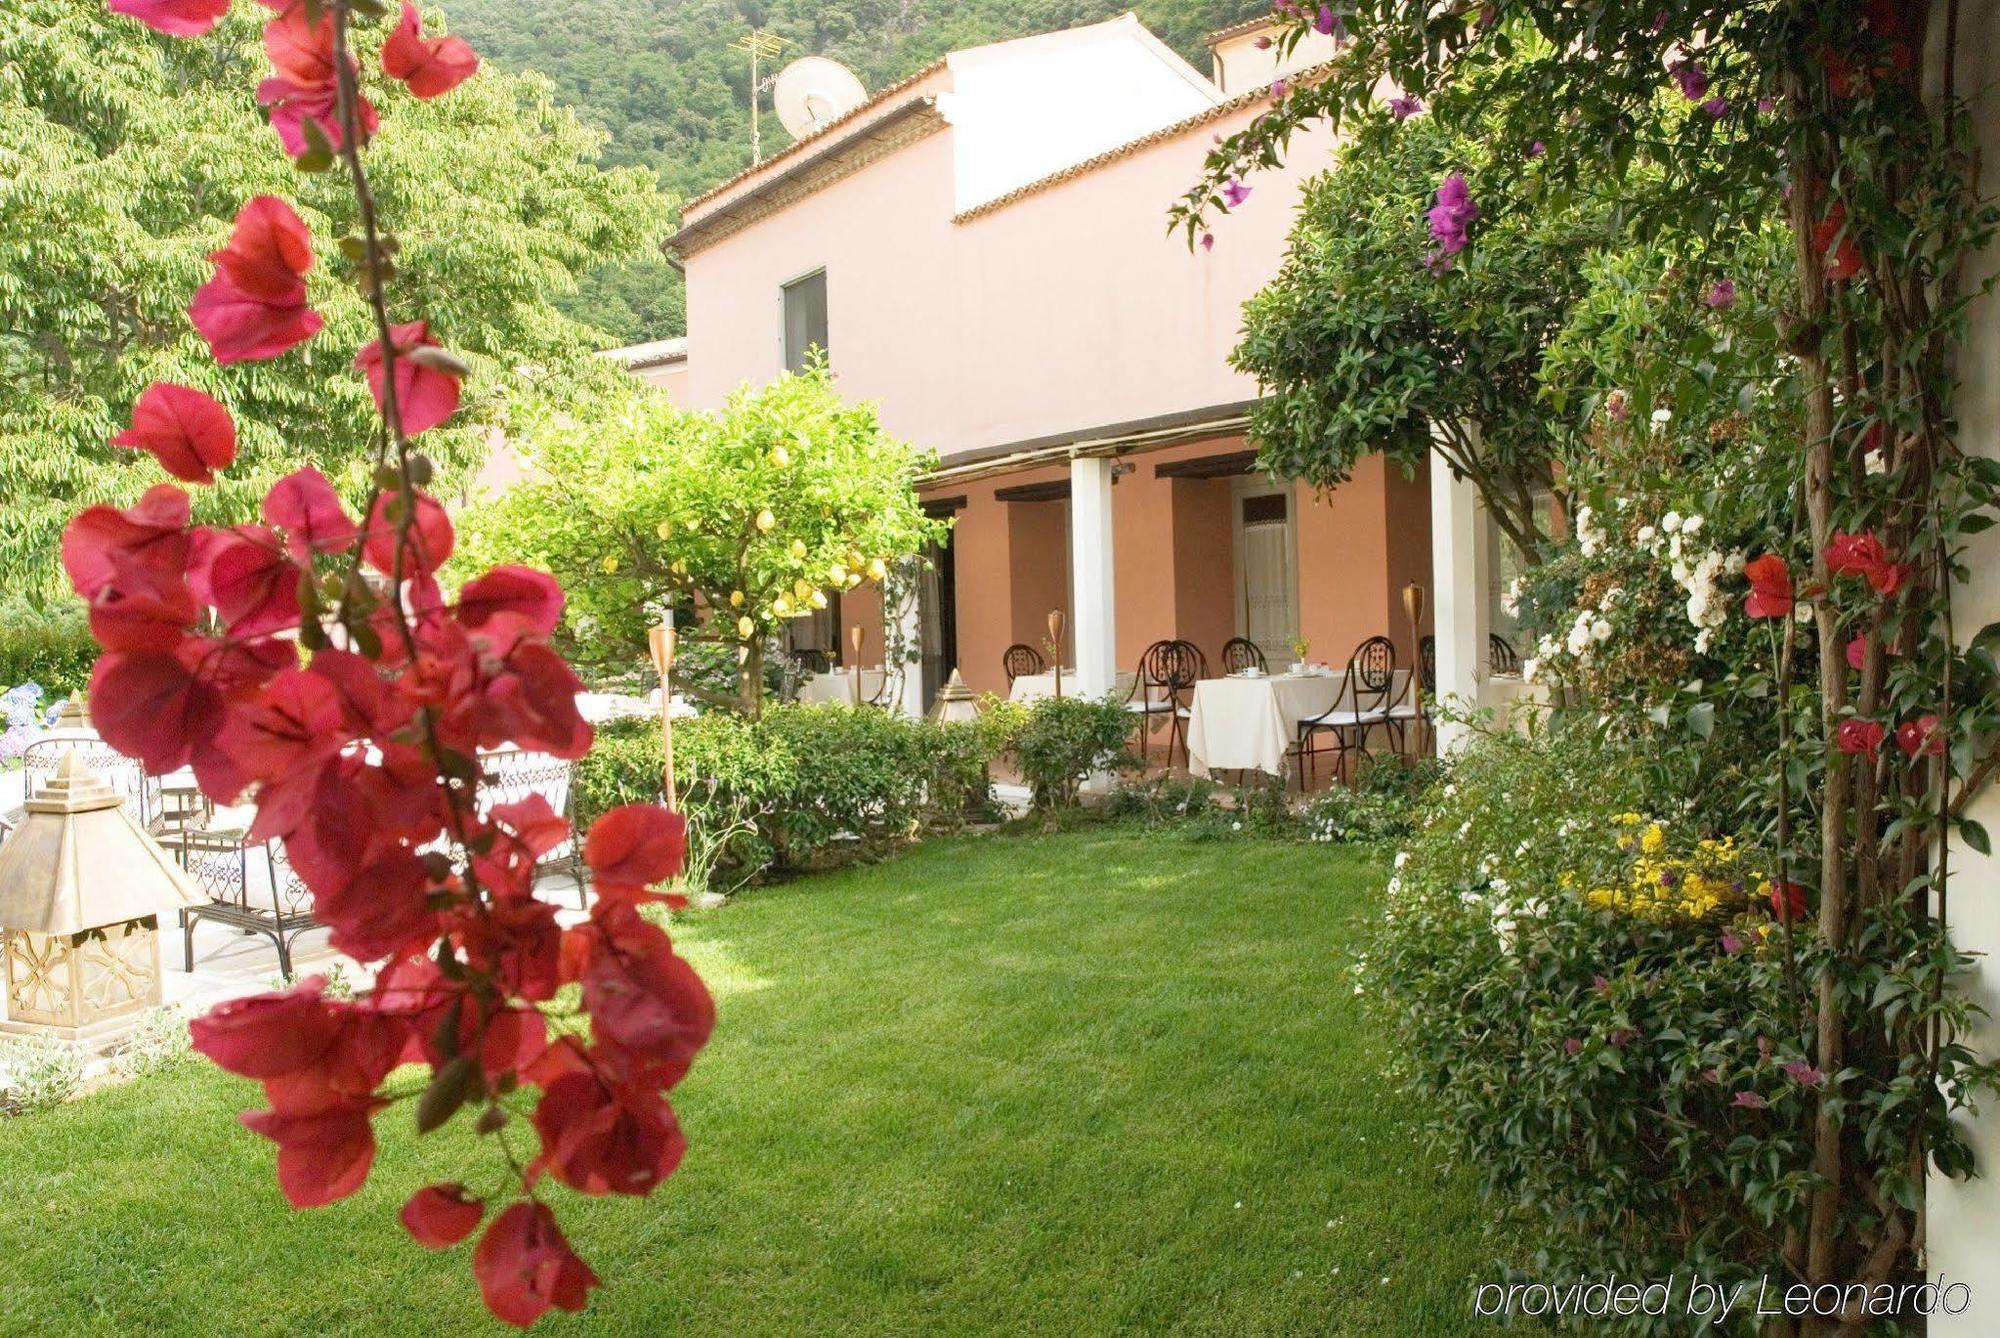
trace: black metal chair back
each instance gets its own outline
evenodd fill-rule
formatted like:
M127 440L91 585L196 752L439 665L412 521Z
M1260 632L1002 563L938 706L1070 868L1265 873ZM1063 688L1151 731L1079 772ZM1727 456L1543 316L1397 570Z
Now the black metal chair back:
M830 652L823 649L810 648L792 651L792 656L802 673L808 675L816 675L830 672L832 665L832 657Z
M1042 673L1045 667L1044 657L1035 648L1024 643L1017 643L1008 647L1003 654L1003 664L1010 687L1019 676Z
M1178 638L1173 644L1181 648L1194 664L1194 681L1209 677L1209 669L1205 655L1194 642Z
M1419 679L1426 701L1435 696L1437 684L1435 636L1425 635L1418 640Z
M1515 647L1504 637L1497 634L1489 634L1489 666L1492 673L1512 675L1519 673L1521 662Z
M1379 635L1367 639L1358 646L1350 658L1346 686L1358 713L1376 710L1387 706L1395 681L1395 646L1388 637Z
M1145 696L1145 700L1175 702L1199 680L1201 667L1200 652L1187 642L1163 639L1152 644L1141 658L1136 686Z
M1233 637L1224 643L1222 650L1222 660L1225 673L1234 674L1253 668L1261 672L1268 670L1266 659L1261 649L1253 642L1244 637Z

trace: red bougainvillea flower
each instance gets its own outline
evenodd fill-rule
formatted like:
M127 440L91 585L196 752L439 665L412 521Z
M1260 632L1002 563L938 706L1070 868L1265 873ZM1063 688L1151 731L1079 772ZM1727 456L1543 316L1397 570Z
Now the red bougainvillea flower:
M271 123L287 153L297 159L311 147L304 128L309 121L316 127L330 149L340 150L345 137L339 114L332 18L323 12L316 23L310 22L303 4L293 4L265 27L264 44L275 74L258 85L257 101L270 109ZM371 138L380 124L375 110L364 96L357 100L356 112L363 139Z
M591 923L572 931L564 952L587 958L581 974L586 1010L591 1014L593 1039L633 1076L643 1074L657 1085L669 1085L683 1076L714 1027L714 1003L704 984L686 961L675 953L666 933L642 918L631 902L614 898L594 903Z
M108 7L113 12L130 16L158 32L172 36L194 36L206 33L228 12L232 0L110 0Z
M1837 531L1824 552L1829 570L1836 575L1856 575L1865 578L1877 594L1887 597L1897 593L1907 578L1908 570L1906 566L1889 561L1885 547L1877 536L1870 532L1855 535Z
M438 1184L419 1189L406 1203L400 1213L400 1219L408 1232L417 1242L429 1249L444 1249L471 1235L483 1219L485 1208L483 1202L471 1196L462 1184Z
M309 234L302 220L285 201L262 195L248 202L239 214L229 244L211 256L217 267L214 277L197 292L190 308L191 318L219 363L269 359L281 355L321 330L324 320L307 305L307 291L302 277L313 265Z
M166 589L183 582L191 548L190 526L191 508L187 494L174 485L162 484L150 488L133 507L123 510L107 505L93 506L75 516L65 528L60 545L61 559L75 592L86 601L93 601L114 585L128 594L138 589Z
M1797 883L1784 882L1773 884L1769 893L1769 899L1775 916L1781 920L1801 921L1808 913L1808 903L1805 888Z
M478 68L478 57L463 39L453 36L426 38L422 35L421 19L414 5L404 0L401 19L382 49L382 68L387 75L404 83L415 97L422 99L434 98L448 92L473 74Z
M1913 759L1921 755L1940 756L1945 752L1946 742L1945 733L1940 727L1939 717L1934 714L1925 714L1913 720L1903 722L1898 728L1896 734L1897 747L1908 757Z
M1852 755L1864 755L1871 759L1877 755L1886 733L1884 726L1877 721L1858 717L1851 717L1842 721L1836 733L1836 744L1840 752Z
M533 1170L549 1169L568 1186L591 1196L615 1193L644 1196L675 1169L685 1152L685 1140L670 1105L653 1088L630 1084L611 1086L586 1070L548 1081L534 1113L534 1123L544 1151Z
M339 1029L339 1017L323 996L326 978L315 974L288 990L225 1001L189 1023L192 1047L228 1072L259 1080L284 1076L317 1065L334 1043Z
M551 635L560 621L564 598L560 585L549 574L524 566L508 564L493 568L461 587L455 615L462 626L475 630L486 629L490 634Z
M1775 554L1765 554L1746 562L1743 575L1750 581L1751 591L1745 602L1745 615L1754 618L1775 618L1788 616L1794 608L1794 592L1789 570L1783 559Z
M111 445L150 452L170 475L185 481L206 484L214 483L214 471L228 466L235 459L236 427L225 407L202 391L172 383L155 382L143 392L134 407L131 427L112 439Z
M455 533L445 509L427 493L418 491L414 524L409 527L409 537L402 574L406 577L436 571L449 557L455 545ZM386 575L394 573L399 531L397 511L401 503L397 494L384 493L377 496L369 518L363 544L363 557L370 565Z
M306 466L278 481L267 493L262 504L262 516L268 525L284 532L287 549L297 561L306 562L311 555L346 552L360 535L355 521L348 516L330 482L317 470Z
M597 1275L572 1251L547 1205L525 1200L508 1206L491 1224L474 1252L473 1268L485 1301L495 1317L525 1329L552 1307L574 1312L584 1309L589 1289L600 1284Z
M607 811L592 825L585 845L584 860L590 866L599 895L639 894L679 873L685 853L685 821L682 815L657 804L630 804Z
M439 348L438 341L430 337L426 322L419 321L391 328L391 338L395 356L395 389L397 408L405 435L414 436L447 420L459 405L460 393L459 378L417 350ZM361 348L354 365L365 374L379 410L383 407L383 360L379 339Z
M1851 229L1847 228L1844 204L1836 200L1832 204L1826 216L1814 229L1813 238L1814 246L1826 256L1825 277L1830 281L1846 281L1860 273L1862 266L1861 252Z
M263 526L243 526L227 530L202 529L196 533L188 577L191 589L201 603L214 609L235 638L267 635L296 627L300 616L298 589L301 568L290 559L275 533Z
M278 1144L277 1172L280 1189L294 1208L319 1207L350 1195L365 1183L376 1149L371 1116L389 1103L373 1100L339 1105L311 1113L287 1113L276 1110L245 1111L239 1118L246 1127Z
M1845 647L1845 658L1850 668L1857 673L1864 669L1869 640L1865 633L1852 638Z

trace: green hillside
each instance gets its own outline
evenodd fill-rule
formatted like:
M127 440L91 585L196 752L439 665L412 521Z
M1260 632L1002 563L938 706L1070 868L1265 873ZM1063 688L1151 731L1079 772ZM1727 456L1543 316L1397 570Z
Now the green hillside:
M991 0L614 0L444 0L450 24L503 68L539 70L553 81L559 97L609 133L605 164L654 168L669 192L690 197L740 170L750 162L749 61L729 45L753 26L763 26L789 43L781 61L807 53L825 54L852 67L871 90L900 79L950 50L1100 20L1130 9L1199 68L1207 69L1202 36L1261 8L1252 0ZM566 308L624 343L684 334L684 304L678 276L662 260L594 274ZM765 115L762 130L767 154L789 141L774 116Z

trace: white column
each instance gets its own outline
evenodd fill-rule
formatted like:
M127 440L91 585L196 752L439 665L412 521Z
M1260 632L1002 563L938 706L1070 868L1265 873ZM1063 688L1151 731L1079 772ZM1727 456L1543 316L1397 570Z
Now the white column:
M1116 683L1116 651L1112 474L1113 459L1106 457L1084 457L1072 459L1070 513L1072 568L1072 605L1068 641L1074 649L1077 694L1096 696L1109 692Z
M923 688L923 635L920 614L920 559L911 559L904 564L897 587L902 599L897 607L884 609L885 623L893 618L897 629L896 639L906 655L914 653L919 657L913 660L907 659L898 667L901 674L897 704L902 713L919 719L924 713Z
M1434 452L1430 460L1433 599L1439 700L1468 708L1476 705L1487 664L1487 630L1484 515L1474 483L1454 476L1444 457ZM1438 728L1438 751L1443 754L1464 743L1465 727L1441 721Z
M1971 1338L2000 1332L2000 1259L1992 1245L2000 1236L2000 1111L1988 1100L1968 1131L1978 1173L1962 1183L1932 1173L1927 1182L1926 1279L1967 1284L1970 1303L1959 1314L1930 1314L1927 1331L1938 1338ZM2000 889L2000 858L1981 856L1954 839L1950 855L1949 912L1951 938L1961 950L1980 955L1964 987L1972 1002L1988 1012L1963 1038L1980 1059L2000 1054ZM2000 303L1991 295L1974 302L1960 356L1961 384L1955 403L1960 442L1968 452L1995 456L2000 422L2000 384L1991 371L2000 352ZM1975 151L1991 163L2000 147L2000 4L1984 0L1968 6L1959 30L1957 86L1969 100ZM1972 538L1966 560L1972 577L1955 595L1955 624L1962 637L2000 617L2000 527ZM1961 279L1962 291L1971 295L2000 265L2000 249L1990 248L1967 265ZM2000 830L2000 793L1989 787L1967 812L1990 832ZM1956 1291L1954 1305L1968 1295Z

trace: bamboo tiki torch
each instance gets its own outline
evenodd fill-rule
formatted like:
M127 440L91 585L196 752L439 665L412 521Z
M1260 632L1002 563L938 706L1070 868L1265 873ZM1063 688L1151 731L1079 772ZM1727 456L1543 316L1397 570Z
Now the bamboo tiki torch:
M1062 610L1054 609L1048 615L1048 628L1051 642L1054 674L1053 680L1054 696L1059 700L1062 696L1062 662L1064 655L1063 639L1065 616Z
M1422 673L1422 638L1421 627L1426 601L1426 592L1423 586L1411 582L1403 589L1403 602L1412 627L1412 644L1416 651L1416 663L1412 671L1411 686L1415 710L1413 720L1417 741L1421 746L1423 739L1424 711ZM1420 746L1413 750L1413 754L1421 755L1422 750Z
M857 707L861 706L863 700L861 659L865 638L865 631L862 625L856 624L850 628L850 644L852 648L852 662L851 666L853 703Z
M649 648L652 661L660 679L661 703L661 724L663 744L663 795L668 809L677 809L677 801L672 738L671 675L676 639L672 625L663 624L649 628Z

